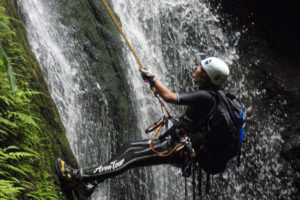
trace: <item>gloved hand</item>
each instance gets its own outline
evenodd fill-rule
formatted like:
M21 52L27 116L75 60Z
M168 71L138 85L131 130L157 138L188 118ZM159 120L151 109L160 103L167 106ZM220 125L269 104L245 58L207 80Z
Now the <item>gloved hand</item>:
M150 81L154 79L155 77L151 71L151 70L145 67L144 68L140 68L140 70L142 77L145 81Z

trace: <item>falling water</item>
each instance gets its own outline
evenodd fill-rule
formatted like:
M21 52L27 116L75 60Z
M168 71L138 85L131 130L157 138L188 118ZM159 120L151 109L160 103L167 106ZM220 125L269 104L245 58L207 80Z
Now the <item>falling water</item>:
M161 82L165 83L168 87L177 92L188 92L193 90L194 86L191 80L192 71L199 62L199 58L204 58L208 56L216 56L221 58L231 66L231 75L226 89L232 92L242 99L247 107L249 124L246 128L247 136L242 161L242 165L239 169L231 163L231 167L220 176L213 178L211 195L203 198L208 199L266 199L287 198L293 191L291 184L291 171L280 158L279 153L282 141L280 134L284 129L283 118L278 117L283 110L276 108L279 104L283 105L284 101L279 96L269 100L271 104L266 103L266 89L261 89L262 81L257 79L247 68L240 63L240 56L236 50L241 32L230 32L230 38L222 29L218 16L212 12L208 4L198 0L184 1L174 1L170 0L158 1L143 1L139 0L131 1L112 0L114 9L119 16L124 30L144 64L150 68ZM179 169L165 166L161 167L153 167L153 176L156 199L184 199L185 194L182 192L184 187L184 180ZM138 66L131 53L128 49L125 54L130 65L129 74L132 91L136 98L136 103L141 108L139 116L149 116L144 122L140 124L141 128L145 127L159 115L160 109L154 102L149 105L149 100L145 100L145 96L151 95L149 88L142 83L137 70ZM173 114L178 115L184 109L171 106ZM286 177L279 177L279 173L284 173ZM288 185L280 185L283 180ZM252 65L261 60L254 60Z
M277 96L268 99L262 80L256 77L255 65L262 61L249 58L244 58L237 52L237 44L240 38L240 31L225 33L217 15L211 11L210 5L205 1L192 0L188 1L180 0L143 1L139 0L112 0L113 8L118 15L125 33L144 65L149 67L161 82L165 83L172 90L180 93L194 90L195 86L191 79L191 73L200 60L208 56L217 56L226 61L231 67L231 74L226 89L236 94L242 99L247 108L248 116L248 123L246 127L246 140L243 151L241 167L236 167L233 161L223 174L213 178L211 194L202 196L205 199L287 199L292 192L290 170L280 158L278 153L283 142L280 135L283 130L283 123L282 110L276 107L284 104L284 100ZM28 34L28 39L34 52L43 70L52 96L57 106L67 133L71 148L82 166L94 165L109 158L113 135L117 134L115 129L110 125L114 119L107 117L107 98L102 91L105 85L101 85L88 70L89 62L80 42L74 37L70 37L76 30L76 26L69 27L61 23L56 0L43 1L33 0L29 1L17 0L18 7L23 18ZM139 181L139 188L124 183L129 191L134 195L140 190L144 192L145 199L184 199L184 180L181 176L180 169L168 166L155 166L142 170L146 177ZM135 135L141 135L146 127L162 115L159 105L153 96L148 86L142 80L138 71L139 67L124 42L124 56L128 65L127 79L131 88L132 104L136 106L135 113L138 119L137 129ZM109 184L102 183L92 197L93 200L99 199L112 199L113 191L109 192ZM184 111L184 107L168 105L174 116L178 116ZM102 113L98 116L92 108L99 108ZM240 60L247 60L246 65ZM191 179L186 182L191 186ZM125 198L120 193L119 199ZM135 179L139 180L138 175Z
M78 151L75 144L78 138L75 134L77 128L76 126L82 117L81 108L77 101L78 101L77 93L81 92L79 88L79 82L76 76L78 76L80 67L78 60L71 59L75 54L74 49L76 45L76 41L67 37L69 29L58 22L57 17L51 9L51 4L54 3L50 1L46 3L36 0L31 1L17 1L20 10L26 25L28 36L32 50L37 58L42 68L51 93L51 95L55 102L67 131L68 138L74 153L78 156Z

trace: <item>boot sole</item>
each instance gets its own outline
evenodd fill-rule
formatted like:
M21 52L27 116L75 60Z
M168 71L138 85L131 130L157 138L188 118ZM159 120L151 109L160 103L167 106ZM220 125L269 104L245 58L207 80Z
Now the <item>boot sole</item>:
M57 175L58 175L61 185L61 187L69 191L72 190L74 190L79 187L80 184L76 186L72 187L67 187L68 183L69 185L68 181L64 180L64 176L61 173L61 165L60 165L62 160L61 158L57 158L55 163L55 167Z

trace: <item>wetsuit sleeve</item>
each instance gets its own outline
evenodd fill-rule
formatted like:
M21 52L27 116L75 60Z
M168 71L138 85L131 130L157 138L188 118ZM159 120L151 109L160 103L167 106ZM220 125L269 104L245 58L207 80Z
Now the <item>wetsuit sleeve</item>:
M198 91L190 93L177 94L178 100L178 104L181 105L200 105L198 104L205 106L205 105L210 106L215 104L215 102L214 98L209 92L205 91Z

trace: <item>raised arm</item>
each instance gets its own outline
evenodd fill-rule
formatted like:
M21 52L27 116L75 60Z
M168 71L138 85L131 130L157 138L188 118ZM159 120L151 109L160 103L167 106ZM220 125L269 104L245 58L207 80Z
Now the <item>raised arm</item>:
M163 99L165 101L169 103L177 103L177 94L171 91L164 85L159 81L156 78L150 70L146 68L142 69L140 69L140 71L144 80L148 80L153 83L156 88L156 89L158 93Z
M169 90L168 88L155 78L153 78L154 83L154 87L155 86L158 93L163 99L165 101L169 103L177 103L178 99L177 94Z

